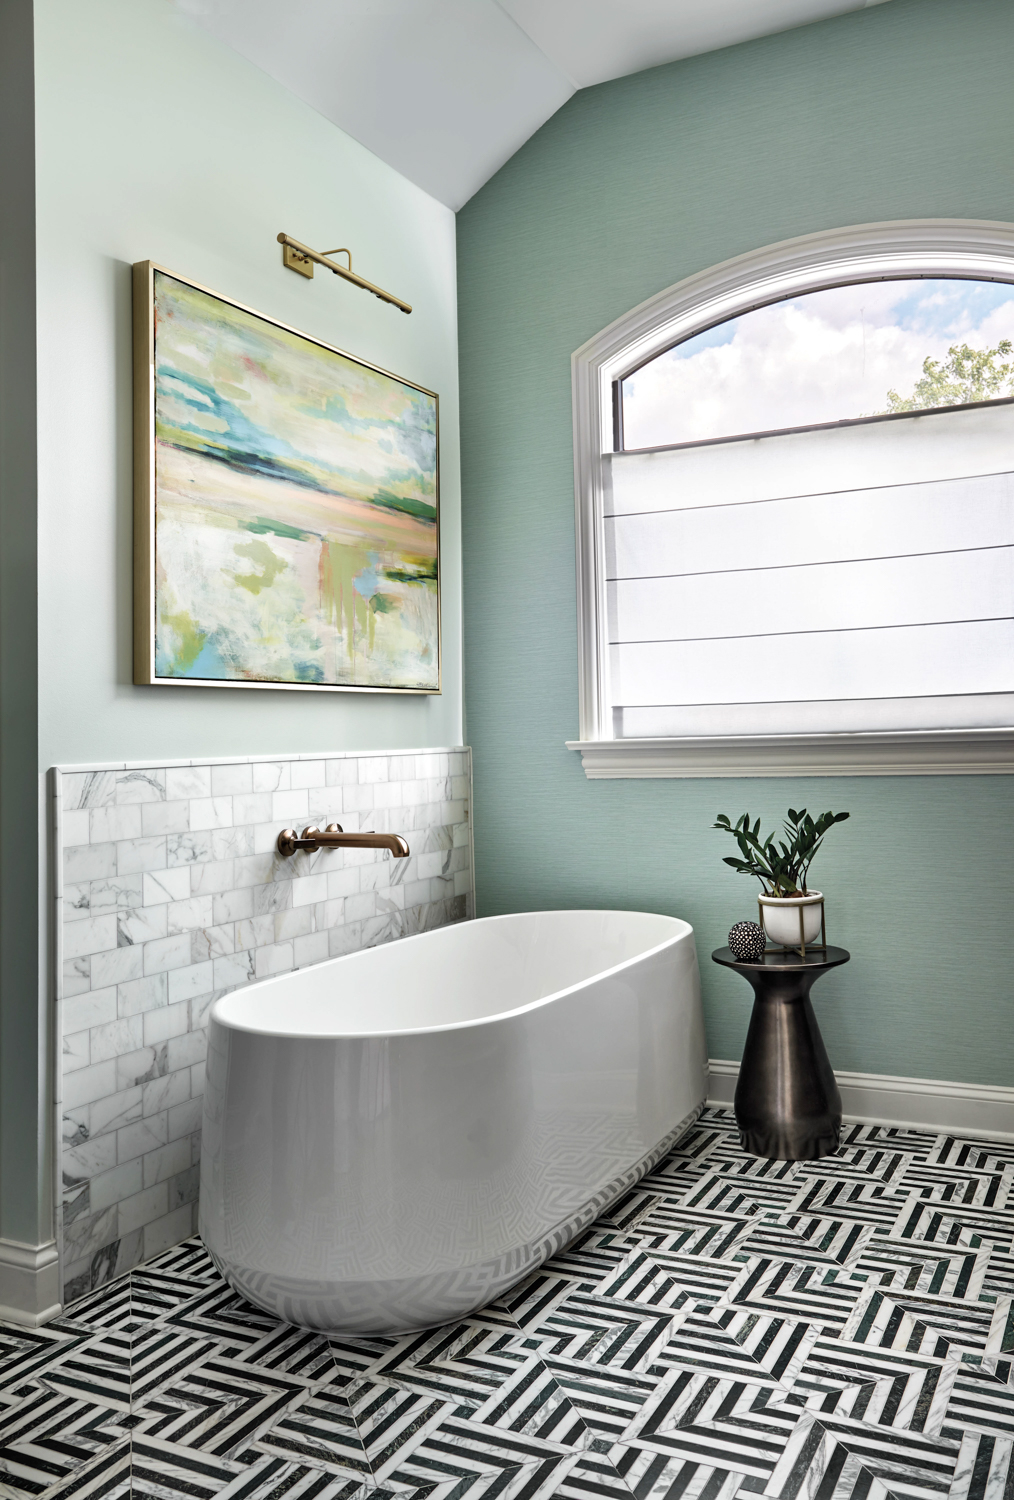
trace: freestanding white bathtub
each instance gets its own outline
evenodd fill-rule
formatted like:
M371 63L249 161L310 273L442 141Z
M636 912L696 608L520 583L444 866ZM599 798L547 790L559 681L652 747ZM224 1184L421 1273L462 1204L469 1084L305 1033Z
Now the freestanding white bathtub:
M307 1328L358 1335L399 1332L441 1324L483 1306L564 1245L656 1161L696 1119L707 1093L707 1060L693 928L673 917L614 911L558 911L481 919L403 940L250 986L217 1001L211 1009L201 1173L200 1234L222 1273L240 1294L281 1319Z

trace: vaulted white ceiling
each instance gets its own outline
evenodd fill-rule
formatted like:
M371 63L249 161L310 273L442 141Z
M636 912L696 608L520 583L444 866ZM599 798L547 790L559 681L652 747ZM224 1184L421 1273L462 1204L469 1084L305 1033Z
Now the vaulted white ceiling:
M884 0L301 0L298 4L267 0L172 0L180 8L415 183L452 208L458 209L577 89L675 60L878 3Z

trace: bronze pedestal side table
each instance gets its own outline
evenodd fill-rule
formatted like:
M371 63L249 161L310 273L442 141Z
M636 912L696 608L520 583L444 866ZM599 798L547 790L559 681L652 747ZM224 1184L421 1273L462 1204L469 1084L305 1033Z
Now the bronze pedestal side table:
M794 953L768 953L756 961L738 961L727 946L713 951L713 961L737 971L753 986L755 998L733 1105L743 1149L753 1155L776 1160L813 1160L829 1154L839 1147L843 1104L808 995L813 984L824 973L849 961L849 951L828 945L826 952L808 952L804 958Z

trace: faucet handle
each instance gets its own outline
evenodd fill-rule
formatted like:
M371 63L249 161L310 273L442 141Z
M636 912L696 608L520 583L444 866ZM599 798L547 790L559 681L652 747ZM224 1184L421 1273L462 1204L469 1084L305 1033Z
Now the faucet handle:
M326 826L325 832L332 834L337 833L343 833L344 831L343 826L336 822L332 822Z

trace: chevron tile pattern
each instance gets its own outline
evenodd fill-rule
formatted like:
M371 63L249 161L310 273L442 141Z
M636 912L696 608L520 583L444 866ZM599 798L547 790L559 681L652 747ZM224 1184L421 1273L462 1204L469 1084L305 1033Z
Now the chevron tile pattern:
M702 1500L1014 1500L1014 1146L877 1126L851 1126L837 1155L818 1162L776 1164L742 1154L732 1113L709 1109L678 1147L577 1240L498 1301L454 1325L395 1338L326 1337L279 1323L237 1297L221 1280L198 1240L190 1239L74 1303L60 1319L37 1331L0 1325L0 1500L131 1500Z

